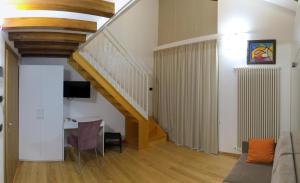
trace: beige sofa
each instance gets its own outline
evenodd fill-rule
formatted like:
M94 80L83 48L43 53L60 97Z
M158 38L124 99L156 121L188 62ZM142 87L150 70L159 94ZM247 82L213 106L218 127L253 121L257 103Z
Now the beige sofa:
M278 141L275 151L275 155L273 164L268 165L264 164L256 164L246 163L247 154L248 150L248 143L246 142L243 143L243 152L240 158L228 176L224 179L223 183L296 183L300 182L300 133L282 133Z

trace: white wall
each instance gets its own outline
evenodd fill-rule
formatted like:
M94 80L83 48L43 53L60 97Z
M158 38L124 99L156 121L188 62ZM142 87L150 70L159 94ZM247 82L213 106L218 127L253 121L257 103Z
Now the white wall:
M225 152L236 152L235 148L237 140L237 93L236 76L233 68L237 66L242 66L246 65L247 59L247 40L264 39L277 39L277 65L281 67L281 130L290 130L290 74L291 70L290 65L292 49L293 31L295 13L287 9L275 5L262 0L220 0L218 3L218 32L221 37L219 47L219 115L220 125L219 129L220 151Z
M183 40L195 37L203 36L217 33L217 11L218 3L217 1L205 0L159 0L159 33L158 44L161 45Z
M131 9L126 12L120 17L110 25L109 24L108 28L111 32L117 39L127 50L131 55L135 58L136 62L149 71L149 74L152 74L153 64L153 49L157 46L158 42L158 0L139 0Z
M90 99L64 99L64 117L68 117L75 118L80 117L99 116L106 121L105 131L110 131L121 132L122 136L126 135L125 134L125 119L123 115L113 106L101 95L94 89L91 90L92 94ZM27 65L64 65L65 74L64 75L64 79L67 81L82 81L84 80L72 67L67 64L67 59L61 58L22 58L22 64Z
M293 56L292 61L298 64L297 67L296 67L292 69L291 78L291 97L292 101L291 110L291 129L295 131L300 131L300 110L299 112L300 106L300 8L299 4L298 4L296 17L295 22L294 42L293 51Z
M108 1L116 3L115 4L115 12L117 12L131 0L106 0Z

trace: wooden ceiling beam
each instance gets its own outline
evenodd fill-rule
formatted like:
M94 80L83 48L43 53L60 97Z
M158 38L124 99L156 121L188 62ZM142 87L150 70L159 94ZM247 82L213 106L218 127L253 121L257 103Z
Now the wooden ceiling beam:
M74 51L74 50L58 49L19 49L17 50L21 53L63 53L67 54L75 52Z
M40 57L53 58L51 57L56 58L68 58L72 55L66 54L22 54L22 57Z
M26 41L33 42L51 42L70 43L76 43L76 44L85 42L86 40L86 35L84 34L63 33L54 32L10 32L9 35L9 40L11 41L28 42Z
M70 50L74 51L75 50L78 48L78 44L74 43L69 43L51 42L22 42L16 41L14 44L15 47L20 50Z
M32 17L30 18L8 18L4 19L3 27L2 25L3 30L21 30L36 29L57 30L63 30L78 31L90 33L93 33L97 31L97 23L95 22L79 20L70 19L58 18L33 17Z
M115 7L114 3L102 0L76 0L76 2L73 1L75 0L23 0L21 1L12 1L11 4L15 6L17 9L22 10L44 10L65 11L70 12L81 13L105 17L110 18L114 15L115 11Z
M42 54L57 55L70 55L74 52L73 51L63 50L21 50L19 51L21 55L27 55L32 54L30 55L37 54Z

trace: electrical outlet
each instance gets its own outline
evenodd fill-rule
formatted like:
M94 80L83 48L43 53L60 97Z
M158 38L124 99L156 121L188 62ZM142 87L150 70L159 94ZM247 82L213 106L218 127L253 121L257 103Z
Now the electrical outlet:
M241 149L236 146L234 146L233 149L238 152L241 152Z
M44 110L42 109L37 109L36 114L36 118L40 120L43 120L44 118Z

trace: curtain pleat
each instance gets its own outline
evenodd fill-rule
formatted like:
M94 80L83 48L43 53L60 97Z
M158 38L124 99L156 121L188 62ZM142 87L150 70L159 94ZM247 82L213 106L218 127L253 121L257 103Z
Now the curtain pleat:
M218 121L217 100L218 94L217 90L218 78L218 67L216 53L216 40L202 42L159 51L155 52L154 73L154 81L153 110L154 116L161 126L169 134L169 139L179 145L187 146L191 148L209 153L218 153Z

